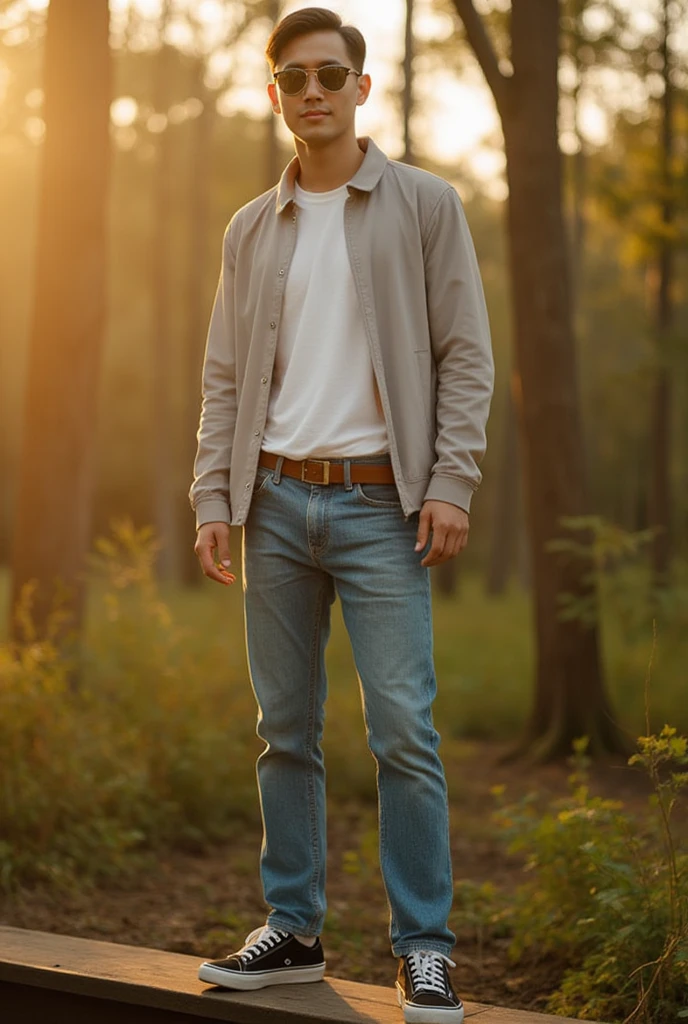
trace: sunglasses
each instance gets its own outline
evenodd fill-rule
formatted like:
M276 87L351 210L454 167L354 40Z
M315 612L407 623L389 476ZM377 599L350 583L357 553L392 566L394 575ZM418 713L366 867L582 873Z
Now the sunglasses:
M314 73L323 89L329 92L337 92L343 88L350 73L358 76L362 74L352 69L339 65L327 65L314 69L290 68L274 73L274 78L282 92L286 95L293 96L303 91L307 84L309 74Z

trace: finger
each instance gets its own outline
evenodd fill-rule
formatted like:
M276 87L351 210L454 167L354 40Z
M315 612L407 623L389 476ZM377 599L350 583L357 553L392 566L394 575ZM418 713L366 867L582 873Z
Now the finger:
M438 528L433 530L432 545L425 557L421 562L421 566L432 566L440 563L446 545L447 535L446 529Z
M228 585L235 582L235 576L223 566L216 565L213 558L213 551L216 547L214 538L204 543L196 546L196 553L199 559L203 573L208 578L224 585Z
M222 531L221 535L216 534L217 559L226 569L231 565L231 558L229 540L229 531Z
M427 544L430 532L431 522L431 515L429 511L424 511L422 510L420 514L416 541L415 551L418 552L422 550Z
M459 530L456 535L452 538L451 551L448 557L455 557L460 554L467 544L467 530Z

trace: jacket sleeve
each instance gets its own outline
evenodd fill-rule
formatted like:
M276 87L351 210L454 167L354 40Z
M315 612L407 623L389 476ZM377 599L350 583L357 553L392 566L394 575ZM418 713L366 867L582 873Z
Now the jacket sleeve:
M230 466L237 412L236 369L234 335L234 287L235 259L231 244L231 223L224 236L221 274L211 316L204 359L202 379L202 407L198 434L198 446L194 466L194 478L189 493L190 504L196 512L197 528L208 522L231 522L229 487Z
M424 252L426 287L431 344L436 373L436 459L425 498L446 501L469 511L471 498L482 478L478 467L486 449L486 426L494 383L494 369L488 318L477 259L461 202L455 190L449 186L440 198L425 231Z

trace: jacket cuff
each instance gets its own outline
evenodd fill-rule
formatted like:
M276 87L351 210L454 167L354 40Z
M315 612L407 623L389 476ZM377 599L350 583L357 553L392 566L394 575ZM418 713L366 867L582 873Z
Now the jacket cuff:
M229 505L224 500L215 498L198 502L195 508L196 516L196 527L197 531L204 524L212 522L223 522L229 524L231 523L231 517Z
M431 479L423 501L437 500L446 502L458 506L469 514L471 501L474 492L472 487L466 482L454 477L440 476L434 475Z

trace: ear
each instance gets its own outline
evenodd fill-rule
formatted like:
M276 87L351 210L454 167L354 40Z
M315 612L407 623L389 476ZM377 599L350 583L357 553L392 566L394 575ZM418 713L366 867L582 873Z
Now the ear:
M367 100L371 90L371 79L368 74L364 74L358 77L357 93L357 97L356 101L357 105L363 105Z
M281 112L277 88L274 83L270 83L267 87L267 89L273 111L276 114L280 114Z

